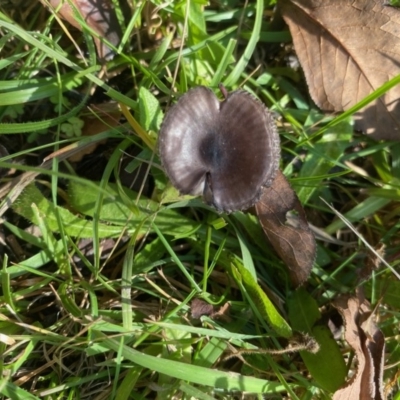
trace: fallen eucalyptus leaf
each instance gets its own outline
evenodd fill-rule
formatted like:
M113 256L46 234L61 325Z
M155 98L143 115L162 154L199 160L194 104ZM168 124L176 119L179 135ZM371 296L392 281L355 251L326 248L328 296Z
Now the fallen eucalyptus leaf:
M282 172L278 171L277 175L271 187L267 188L263 188L260 200L255 206L258 217L266 235L276 251L289 268L289 274L293 285L298 286L308 278L316 256L316 246L315 239L306 219L305 212L294 191L285 177Z
M306 77L311 96L317 105L325 111L341 111L349 109L392 78L398 75L400 62L400 10L385 5L383 0L281 0L280 4L283 17L290 28L296 52ZM400 86L397 85L355 114L356 128L377 139L400 140Z

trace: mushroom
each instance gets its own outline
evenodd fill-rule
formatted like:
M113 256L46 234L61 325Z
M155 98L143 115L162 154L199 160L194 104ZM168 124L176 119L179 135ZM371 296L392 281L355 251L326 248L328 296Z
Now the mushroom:
M211 90L202 85L190 90L179 99L178 103L169 110L163 122L159 137L159 151L162 164L173 185L183 194L203 195L205 201L221 212L230 212L249 208L259 200L262 186L269 187L272 183L277 172L280 158L279 136L271 114L261 102L245 91L240 90L228 93L222 88L224 99L221 103Z
M169 110L162 124L159 136L159 151L162 164L173 185L183 194L202 195L206 203L213 206L220 212L230 212L246 209L254 205L264 231L277 252L289 268L289 276L294 286L298 286L307 279L315 259L316 249L315 239L308 225L304 211L296 194L285 177L278 169L280 157L279 136L271 113L261 102L247 92L240 90L229 93L221 86L224 99L221 103L210 89L200 86L190 90Z

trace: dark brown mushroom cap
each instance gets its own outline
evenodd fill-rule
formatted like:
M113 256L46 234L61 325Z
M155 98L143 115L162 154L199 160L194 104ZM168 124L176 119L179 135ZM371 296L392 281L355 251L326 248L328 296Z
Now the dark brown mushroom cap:
M263 104L248 93L240 90L229 93L224 101L220 102L210 89L201 86L192 89L179 99L178 103L169 110L163 122L159 136L159 151L163 166L173 185L183 194L203 195L206 202L220 211L230 212L251 207L259 198L262 186L270 186L277 171L280 157L279 138L272 115Z

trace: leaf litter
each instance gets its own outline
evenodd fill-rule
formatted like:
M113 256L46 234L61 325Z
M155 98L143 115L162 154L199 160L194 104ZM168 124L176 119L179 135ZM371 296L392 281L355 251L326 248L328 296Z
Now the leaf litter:
M344 322L345 332L344 337L355 353L357 360L357 367L355 372L351 379L347 382L346 386L336 391L333 397L334 400L383 400L385 397L383 393L383 371L385 348L385 340L382 331L377 327L375 315L371 310L370 305L359 290L357 297L346 295L337 298L333 303L342 316Z
M329 112L339 112L351 108L399 73L400 59L400 10L386 5L383 0L280 0L280 5L283 17L288 25L293 38L294 47L304 72L312 99L323 110ZM400 140L400 85L397 85L375 100L364 107L355 114L356 129L360 130L375 139Z

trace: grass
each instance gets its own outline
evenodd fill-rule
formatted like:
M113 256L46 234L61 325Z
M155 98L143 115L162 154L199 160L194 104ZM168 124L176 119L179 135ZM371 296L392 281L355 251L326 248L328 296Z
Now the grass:
M274 29L272 4L260 0L247 2L245 7L233 0L204 8L201 2L186 1L165 3L135 3L130 17L114 0L124 34L117 56L104 67L98 62L92 38L67 26L66 30L39 4L14 6L10 0L0 4L0 143L9 152L0 159L1 197L0 395L2 399L212 399L255 398L329 399L345 377L331 372L353 370L351 353L344 342L332 339L325 321L338 319L330 302L341 293L352 293L361 286L372 303L386 339L385 384L393 399L399 384L399 281L364 244L363 239L395 269L399 265L400 144L385 142L380 144L352 131L351 112L335 117L323 115L310 101L300 72L289 68L286 61L292 51L287 28ZM297 292L290 287L284 266L266 241L256 218L249 213L219 214L196 198L182 197L167 183L156 152L157 135L164 113L179 95L200 84L216 88L221 81L230 91L241 87L256 94L276 114L282 145L282 169L291 182L317 231L318 257L308 282ZM292 332L307 332L325 344L316 357L303 352L281 352L293 343ZM190 304L197 297L218 308L230 304L227 316L191 318ZM357 235L322 200L332 205L355 226ZM104 111L101 105L119 104Z

